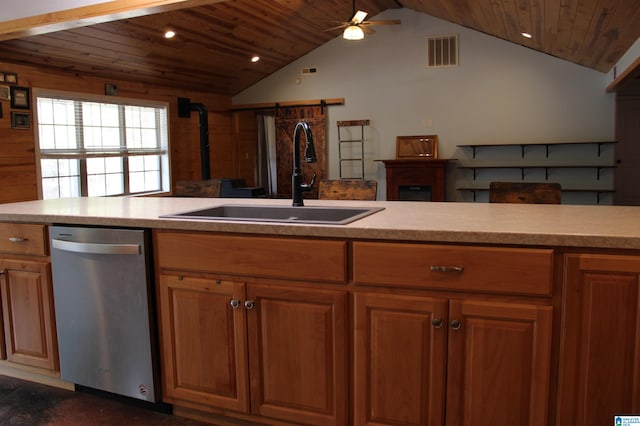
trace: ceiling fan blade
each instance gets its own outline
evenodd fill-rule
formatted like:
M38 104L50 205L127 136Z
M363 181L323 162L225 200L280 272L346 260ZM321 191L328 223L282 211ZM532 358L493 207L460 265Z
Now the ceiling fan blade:
M364 33L368 35L374 34L375 32L374 30L368 27L364 26L360 26Z
M379 25L394 25L401 24L401 20L377 20L375 21L365 21L360 24L360 25L364 26Z
M354 15L349 23L356 24L356 25L362 23L368 14L368 13L364 11L358 10Z
M346 27L350 25L349 23L342 23L341 25L332 27L330 28L325 29L322 31L331 31L341 29Z

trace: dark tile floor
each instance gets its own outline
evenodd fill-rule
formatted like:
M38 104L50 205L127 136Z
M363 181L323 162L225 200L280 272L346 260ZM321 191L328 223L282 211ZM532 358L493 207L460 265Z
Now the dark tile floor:
M92 392L80 391L74 392L28 382L0 375L0 426L153 426L205 426L203 423L174 416L155 410L150 409L146 406L142 407L135 399L131 401L97 395Z

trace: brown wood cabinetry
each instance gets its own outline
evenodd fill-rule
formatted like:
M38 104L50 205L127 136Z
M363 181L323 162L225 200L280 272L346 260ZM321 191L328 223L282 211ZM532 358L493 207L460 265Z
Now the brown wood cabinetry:
M6 366L15 367L34 367L49 373L57 372L59 368L50 266L50 262L46 251L46 228L42 225L18 224L4 224L0 225L0 296L2 309L3 331L0 341L3 347L0 351L6 361Z
M524 270L496 267L474 268L475 262L466 252L479 249L469 247L355 242L354 247L354 279L357 284L376 285L368 290L363 285L355 294L354 396L356 425L442 425L453 426L474 424L543 426L547 424L552 331L552 310L550 298L530 301L498 296L490 297L472 294L458 295L455 291L466 290L494 293L500 288L503 295L529 293L547 293L551 285L552 267L551 250L510 249L480 249L479 256L485 260L493 256L494 265L520 265L528 255L539 269L523 274ZM385 251L396 266L381 277L390 276L388 288L406 287L427 290L408 294L390 293L381 288L383 281L374 271L385 268L378 255ZM416 271L421 268L425 277L417 280ZM406 264L419 261L423 266ZM535 279L539 286L531 286Z
M245 313L239 309L232 309L229 302L243 300L244 284L236 282L161 274L159 278L161 322L163 369L163 394L166 401L171 402L186 401L244 412L248 411L248 384L246 326Z
M356 292L354 297L355 309L354 379L355 425L443 425L446 369L446 326L448 302L445 298L416 296L406 296ZM437 329L431 324L437 319L442 320L442 329Z
M311 285L303 281L292 281L291 277L304 276L310 272L292 260L307 250L325 259L310 268L316 272L315 280L339 281L345 279L345 243L322 241L164 232L156 232L156 255L158 260L163 389L165 400L177 406L246 419L268 419L308 425L346 425L348 409L347 292L318 282ZM262 270L257 267L270 259L271 263ZM252 266L242 267L252 259L257 260ZM272 277L268 282L256 275ZM224 252L222 259L211 255ZM256 276L245 275L247 270Z
M640 256L581 254L568 254L565 258L564 290L562 308L562 325L557 425L569 424L580 426L612 424L615 415L640 413L640 310Z

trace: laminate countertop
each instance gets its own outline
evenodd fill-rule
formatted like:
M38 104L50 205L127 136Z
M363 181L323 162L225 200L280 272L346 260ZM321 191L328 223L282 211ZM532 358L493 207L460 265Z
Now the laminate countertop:
M0 204L0 222L90 225L204 231L310 237L462 243L640 249L640 207L565 205L507 204L443 202L353 201L305 200L305 206L384 207L382 211L345 225L310 224L213 220L163 219L159 216L227 204L291 206L291 200L281 199L179 198L175 197L100 197L96 198L73 198Z

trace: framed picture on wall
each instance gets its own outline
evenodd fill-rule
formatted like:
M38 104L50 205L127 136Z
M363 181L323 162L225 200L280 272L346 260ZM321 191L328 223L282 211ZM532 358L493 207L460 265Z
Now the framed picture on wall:
M4 75L4 80L6 83L13 84L17 84L18 82L17 74L15 73L11 73L5 72Z
M0 85L0 100L9 100L10 98L10 90L9 86Z
M30 129L30 112L19 112L11 111L11 124L12 128L17 129Z
M10 86L11 107L15 109L30 109L30 97L29 88L16 86Z

